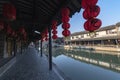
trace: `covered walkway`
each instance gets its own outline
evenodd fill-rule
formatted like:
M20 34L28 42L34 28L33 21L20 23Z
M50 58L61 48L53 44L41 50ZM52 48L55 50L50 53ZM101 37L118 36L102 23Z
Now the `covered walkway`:
M17 55L16 58L16 63L8 70L3 74L4 75L0 77L0 80L61 80L60 76L55 73L54 70L52 70L50 71L48 67L48 61L46 57L45 56L44 54L43 57L40 57L40 55L35 48L28 48L25 53L21 55Z

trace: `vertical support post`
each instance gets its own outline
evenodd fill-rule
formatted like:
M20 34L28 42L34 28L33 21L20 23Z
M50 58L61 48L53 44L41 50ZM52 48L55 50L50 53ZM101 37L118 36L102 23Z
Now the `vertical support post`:
M49 70L52 70L52 45L51 32L51 27L49 25L48 29L49 35Z
M42 56L42 39L41 41L41 58Z
M21 55L22 53L22 39L21 41Z
M14 56L16 56L16 40L14 38L13 42L14 48L13 47L14 51Z

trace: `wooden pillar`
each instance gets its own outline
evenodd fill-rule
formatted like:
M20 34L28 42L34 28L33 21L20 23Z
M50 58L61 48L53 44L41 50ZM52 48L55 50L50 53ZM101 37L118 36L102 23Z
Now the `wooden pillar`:
M42 56L42 39L41 41L41 58Z
M21 42L21 55L22 53L22 49L23 51L22 46L22 39Z
M16 56L16 41L14 37L13 42L13 44L14 56Z
M51 27L48 27L49 37L49 70L52 70L52 44L51 31Z

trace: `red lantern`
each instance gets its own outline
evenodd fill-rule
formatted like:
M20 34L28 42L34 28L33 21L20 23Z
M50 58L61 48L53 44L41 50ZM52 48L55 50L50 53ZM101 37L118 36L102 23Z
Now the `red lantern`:
M48 39L48 29L46 29L44 33L45 37L44 35L45 38L45 41L49 40Z
M25 33L25 29L22 27L20 27L19 32L23 35Z
M70 28L70 24L68 23L63 23L62 26L63 29L69 29Z
M3 13L4 17L5 17L9 20L15 20L16 18L16 8L14 7L15 6L9 3L5 3L3 6Z
M91 26L95 29L93 30L95 30L99 29L102 24L101 20L96 18L92 19L90 21Z
M71 13L70 12L69 8L65 7L66 8L62 8L61 13L62 13L62 17L67 16Z
M87 1L87 5L92 6L97 5L95 4L99 1L97 0L85 0Z
M27 35L26 31L23 35L24 36L26 37Z
M45 35L45 33L43 31L41 34L42 39L44 39Z
M88 22L87 20L84 24L84 28L86 31L90 31L89 28L90 27L88 23Z
M48 28L46 28L44 32L46 35L48 32Z
M89 19L95 17L97 17L100 12L100 7L96 5L97 6L93 6L86 8L84 12L83 11L83 16L85 19Z
M52 37L53 39L57 39L58 38L56 34L55 33Z
M52 26L56 26L57 25L57 21L55 20L52 21Z
M15 33L15 37L17 37L17 33Z
M52 32L53 34L57 34L57 30L53 30Z
M69 16L66 16L62 17L62 22L65 23L69 22L70 18L69 20Z
M45 41L48 41L48 38L46 36Z
M66 37L70 35L70 31L66 29L61 33Z
M0 23L0 30L4 29L4 24L1 20Z
M12 32L12 30L9 24L7 27L7 33L9 36Z
M90 31L90 32L94 31L94 29L90 23L90 20L87 20L84 24L84 28L86 31Z
M101 20L97 19L98 18L95 18L87 20L84 24L84 29L88 31L93 31L99 29L102 23Z
M68 23L70 19L69 18L70 10L67 8L63 8L62 11L61 16L62 14L62 23L63 21L62 28L64 29L62 33L65 37L69 36L70 35L70 31L68 29L70 28L70 24Z
M52 29L57 29L57 27L56 26L52 26Z
M45 34L44 39L45 37L46 42L47 41L46 38L48 38L48 34Z
M15 31L12 30L12 34L11 34L14 38L15 34Z
M82 4L81 2L82 8L86 9L84 8L86 8L90 6L92 6L97 5L95 4L99 1L97 0L82 0Z
M57 29L56 31L57 27L56 24L57 26L57 22L58 21L54 20L52 22L52 30L53 36L52 37L53 39L57 39L57 34L56 36L57 33Z
M83 9L84 7L84 9L88 7L87 2L86 4L87 1L86 0L82 0L81 5Z

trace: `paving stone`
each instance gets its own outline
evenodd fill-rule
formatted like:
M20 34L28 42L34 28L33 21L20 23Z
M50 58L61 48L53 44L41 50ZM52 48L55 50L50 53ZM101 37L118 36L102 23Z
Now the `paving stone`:
M1 80L60 80L60 78L56 75L54 71L49 71L48 62L48 61L44 55L42 56L44 57L40 57L40 54L33 48L28 48L26 52L27 53L25 53L21 55L17 56L17 60L15 64L5 73L4 74L0 79Z

